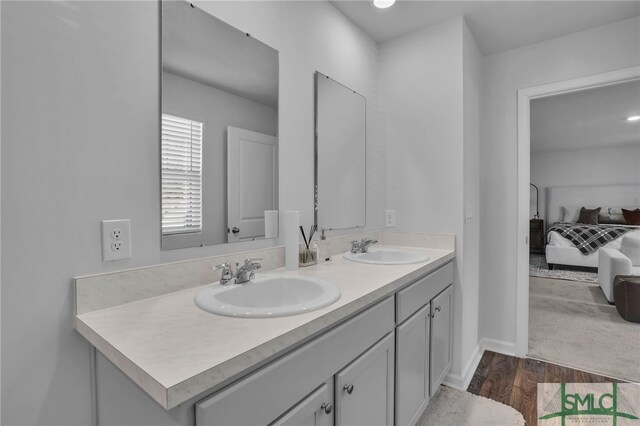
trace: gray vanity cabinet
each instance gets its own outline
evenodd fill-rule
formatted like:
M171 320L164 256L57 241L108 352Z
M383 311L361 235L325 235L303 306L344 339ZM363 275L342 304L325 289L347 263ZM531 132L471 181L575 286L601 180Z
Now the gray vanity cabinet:
M430 384L429 377L430 309L430 305L425 306L396 328L396 425L414 425L429 402L429 388Z
M430 388L430 395L433 396L450 370L452 363L452 342L451 338L452 324L453 300L453 286L450 286L433 299L431 303L431 337L430 360L431 383Z
M367 412L362 423L358 419L368 411L375 413L384 410L385 415L380 422L370 424L393 424L394 307L393 297L389 297L315 338L284 356L218 392L206 397L195 404L196 426L297 425L332 425L334 420L339 424L367 424L371 414ZM343 393L334 392L338 385L343 387L346 381L354 385L353 398L343 398ZM345 416L353 416L354 412L358 417L348 417L348 423L340 422ZM380 383L385 383L382 392L375 389ZM373 405L381 405L386 408L371 409Z
M395 426L415 425L428 404L431 397L435 394L451 367L452 300L453 264L449 263L421 278L396 294L396 380Z
M270 425L272 426L331 426L334 424L333 395L333 377L314 391L280 418Z
M140 389L115 367L100 375L100 424L127 425L153 424L167 426L238 426L255 425L292 426L415 425L451 367L453 279L453 264L449 262L376 303L361 310L338 324L319 330L305 342L221 387L196 396L170 411L165 411L146 395L141 399L130 395L140 395ZM111 365L105 360L100 366Z
M393 424L394 383L394 333L392 332L360 356L335 376L336 425L340 426L353 425L381 426Z
M326 426L337 425L352 425L383 426L393 424L394 381L394 333L391 332L333 376L274 422L270 426Z

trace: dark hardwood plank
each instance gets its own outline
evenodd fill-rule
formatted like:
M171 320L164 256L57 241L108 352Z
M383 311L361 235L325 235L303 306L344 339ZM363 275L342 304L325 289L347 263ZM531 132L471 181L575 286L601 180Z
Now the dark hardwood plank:
M530 358L521 358L520 361L519 367L527 371L538 374L544 375L546 364L545 362Z
M485 380L480 391L480 395L507 404L509 403L518 363L518 358L496 353L492 363L489 367Z
M527 425L537 425L537 383L608 383L621 381L603 376L528 358L518 358L502 354L485 351L467 390L474 394L486 397L513 407L523 415Z
M595 376L590 373L582 371L576 371L574 374L574 383L594 383L596 379Z
M616 379L600 375L579 370L574 370L574 382L577 383L618 383L621 381Z
M467 389L467 391L471 393L476 395L480 395L480 393L485 377L477 372L476 372L473 377Z
M526 363L530 359L520 359L515 377L509 405L519 411L524 417L526 424L537 424L537 384L544 382L544 364L541 369L537 364ZM525 368L528 366L534 365L538 371L530 371Z
M479 363L475 373L467 389L467 391L474 394L479 395L487 373L494 359L495 353L490 351L485 351Z
M518 370L514 384L508 404L520 412L524 418L527 425L536 424L538 389L538 384L540 380L539 375L523 370Z
M484 377L487 373L491 364L492 364L496 353L491 351L485 351L479 363L475 374L478 374Z
M574 383L574 370L570 368L561 366L554 364L547 363L544 376L544 382L551 383Z

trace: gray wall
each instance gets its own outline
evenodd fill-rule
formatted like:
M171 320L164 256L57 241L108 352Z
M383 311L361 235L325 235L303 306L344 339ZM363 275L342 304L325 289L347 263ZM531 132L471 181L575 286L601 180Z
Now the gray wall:
M435 26L416 31L380 44L379 71L380 105L385 114L384 126L387 151L387 206L396 210L398 230L454 234L456 238L456 274L454 286L454 332L452 372L446 381L461 386L469 364L477 350L478 336L477 318L478 280L479 149L478 142L479 89L481 58L479 50L463 19L458 17ZM465 207L470 208L475 216L471 223L464 222Z
M158 156L157 129L158 76L157 71L157 3L131 3L124 7L106 3L28 2L2 2L2 206L2 245L11 248L2 254L2 424L74 424L85 425L90 422L89 348L83 338L72 329L72 276L137 265L157 260L157 254L147 253L141 239L148 241L147 246L159 245L158 220L147 220L158 216L157 161ZM99 219L125 217L132 219L134 237L133 252L138 260L103 264L101 260Z
M461 299L461 307L463 322L461 326L464 334L460 337L462 357L461 374L463 378L467 374L473 374L472 367L469 362L473 360L474 352L478 347L479 334L478 319L479 278L480 224L480 143L479 139L480 115L480 100L482 61L482 56L473 36L465 23L463 30L463 135L464 163L464 242L463 253L464 263L463 267L464 285L461 296L455 295Z
M539 189L539 207L540 217L546 220L546 191L547 187L593 185L628 184L640 184L640 144L629 145L567 150L552 150L531 152L531 170L530 179ZM535 191L532 187L531 194L531 215L535 214ZM628 206L599 206L602 207L632 207ZM589 199L584 201L589 204ZM546 223L547 227L552 223Z
M266 134L277 136L278 116L277 111L272 108L209 86L164 71L162 85L162 112L196 120L204 123L203 144L203 229L201 233L166 236L164 240L168 247L177 248L205 244L219 244L227 242L227 225L226 221L227 211L226 171L227 155L226 145L227 125Z
M2 2L1 42L2 126L2 260L2 419L2 425L90 425L89 345L72 328L72 277L83 275L277 245L279 241L265 240L245 243L166 251L160 251L158 75L158 4L154 2ZM313 73L318 69L364 94L372 107L368 109L368 227L381 227L384 207L384 160L375 111L377 45L327 2L205 2L201 6L280 51L280 209L300 210L305 224L310 225L313 215ZM114 262L101 262L100 219L131 218L133 258ZM103 400L120 389L108 389L104 380Z

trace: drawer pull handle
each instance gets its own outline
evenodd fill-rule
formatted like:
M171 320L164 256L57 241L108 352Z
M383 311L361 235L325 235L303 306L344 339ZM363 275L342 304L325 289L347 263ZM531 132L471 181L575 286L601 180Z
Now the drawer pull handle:
M441 306L439 306L435 308L435 311L440 312L441 310Z
M343 390L344 390L349 394L351 394L352 393L354 389L354 385L352 384L348 384L350 385L345 385L343 386Z
M332 404L330 403L323 403L320 408L327 414L330 414L332 411Z

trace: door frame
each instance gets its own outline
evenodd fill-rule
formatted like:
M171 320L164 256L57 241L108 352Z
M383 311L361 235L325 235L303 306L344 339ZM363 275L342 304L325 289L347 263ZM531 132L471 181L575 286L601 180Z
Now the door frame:
M529 248L530 180L530 100L611 85L640 79L640 67L632 67L615 71L569 80L520 89L517 92L517 166L518 172L517 183L517 255L516 298L516 343L515 352L516 356L525 357L528 353L529 297Z

